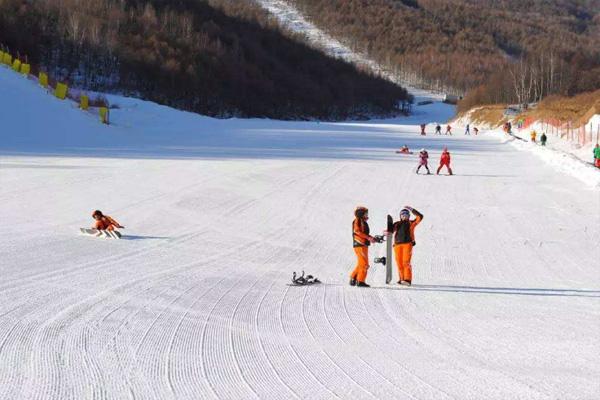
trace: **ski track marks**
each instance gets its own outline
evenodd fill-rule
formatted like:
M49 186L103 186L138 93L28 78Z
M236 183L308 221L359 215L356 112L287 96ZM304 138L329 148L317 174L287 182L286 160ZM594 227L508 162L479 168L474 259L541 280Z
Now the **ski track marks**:
M128 221L128 233L163 239L109 241L78 236L79 221L57 202L56 239L41 229L3 227L3 278L0 282L0 399L322 399L343 398L374 399L593 399L600 389L595 379L600 372L593 356L600 351L596 340L600 301L594 284L593 253L588 251L598 234L588 193L560 174L552 174L519 152L484 136L474 138L423 138L424 143L460 145L467 149L453 154L456 177L415 175L416 158L357 160L160 160L121 160L110 169L132 193L115 198L114 216ZM351 214L358 203L369 207L372 233L381 233L385 217L410 204L424 213L424 221L417 229L413 261L414 287L384 286L384 268L372 265L368 279L373 289L347 287L348 275L355 261L350 244ZM39 179L39 169L20 169L22 175L0 199L5 218L20 212L15 198L21 193L32 199L28 207L46 217L45 186L26 183L29 177ZM52 171L69 174L67 192L84 193L88 175L97 168ZM287 286L293 270L317 275L324 284L304 287ZM555 213L571 209L568 220L548 225ZM523 176L506 172L506 164L531 172ZM416 128L397 127L398 142ZM74 197L72 202L87 210L89 199ZM580 225L588 228L572 246L569 239L581 233ZM370 250L370 259L382 251L376 244ZM97 182L105 182L105 171L100 168ZM25 231L32 235L29 241L21 240ZM99 164L94 158L77 163Z

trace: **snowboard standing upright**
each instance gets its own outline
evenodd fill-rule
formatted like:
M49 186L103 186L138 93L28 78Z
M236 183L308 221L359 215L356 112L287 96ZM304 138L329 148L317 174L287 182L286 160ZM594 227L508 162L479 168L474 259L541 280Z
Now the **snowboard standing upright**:
M379 263L383 264L386 268L386 284L390 283L392 279L392 268L393 258L392 254L393 240L393 218L389 215L387 215L387 226L385 239L386 245L386 253L385 257L376 258L374 263Z
M386 284L389 284L392 279L392 268L393 260L392 256L393 238L393 219L391 215L387 215L387 223L386 246L386 260L385 264L386 268Z

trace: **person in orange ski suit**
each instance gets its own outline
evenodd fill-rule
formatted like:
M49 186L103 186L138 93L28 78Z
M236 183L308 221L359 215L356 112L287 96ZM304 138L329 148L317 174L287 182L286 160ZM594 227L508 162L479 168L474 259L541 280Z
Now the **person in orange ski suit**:
M368 218L368 208L360 206L356 208L354 213L355 217L352 226L353 246L355 254L357 258L357 263L350 276L350 286L368 287L371 286L366 283L367 272L369 265L368 246L377 240L369 234L370 232L369 226L367 222Z
M412 279L412 269L411 265L412 251L415 241L414 231L416 226L422 221L423 217L421 213L409 206L406 206L400 213L400 221L394 223L393 228L394 243L393 247L399 276L398 284L402 284L411 285ZM415 215L415 219L411 221L410 216L411 211Z
M115 220L111 217L103 214L100 210L95 210L92 215L95 220L94 228L100 230L104 230L113 231L117 228L125 228L121 225Z
M451 170L450 163L451 157L447 147L444 147L443 151L440 158L440 164L437 170L436 174L439 175L439 173L443 166L446 166L448 170L450 175L453 175L452 168Z

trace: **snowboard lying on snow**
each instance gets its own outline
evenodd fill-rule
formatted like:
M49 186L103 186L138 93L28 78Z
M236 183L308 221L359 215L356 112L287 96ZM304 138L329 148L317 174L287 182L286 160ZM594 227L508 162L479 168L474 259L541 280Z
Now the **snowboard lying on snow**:
M91 228L80 228L81 233L84 234L97 237L111 238L116 239L120 239L122 235L117 231L100 230Z

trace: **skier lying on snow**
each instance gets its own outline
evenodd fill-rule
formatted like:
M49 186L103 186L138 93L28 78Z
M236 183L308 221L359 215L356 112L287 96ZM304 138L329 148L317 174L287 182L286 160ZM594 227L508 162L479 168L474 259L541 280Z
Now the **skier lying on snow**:
M393 227L394 243L393 247L399 276L398 284L402 284L411 285L412 277L412 269L411 265L412 249L416 243L414 233L415 227L423 220L423 215L410 206L406 206L400 213L400 221L394 223ZM415 219L411 221L410 216L411 211L415 215Z
M115 220L111 217L107 215L103 215L103 213L99 210L95 210L92 215L95 220L94 228L100 230L104 230L113 231L117 228L126 228L122 226Z

